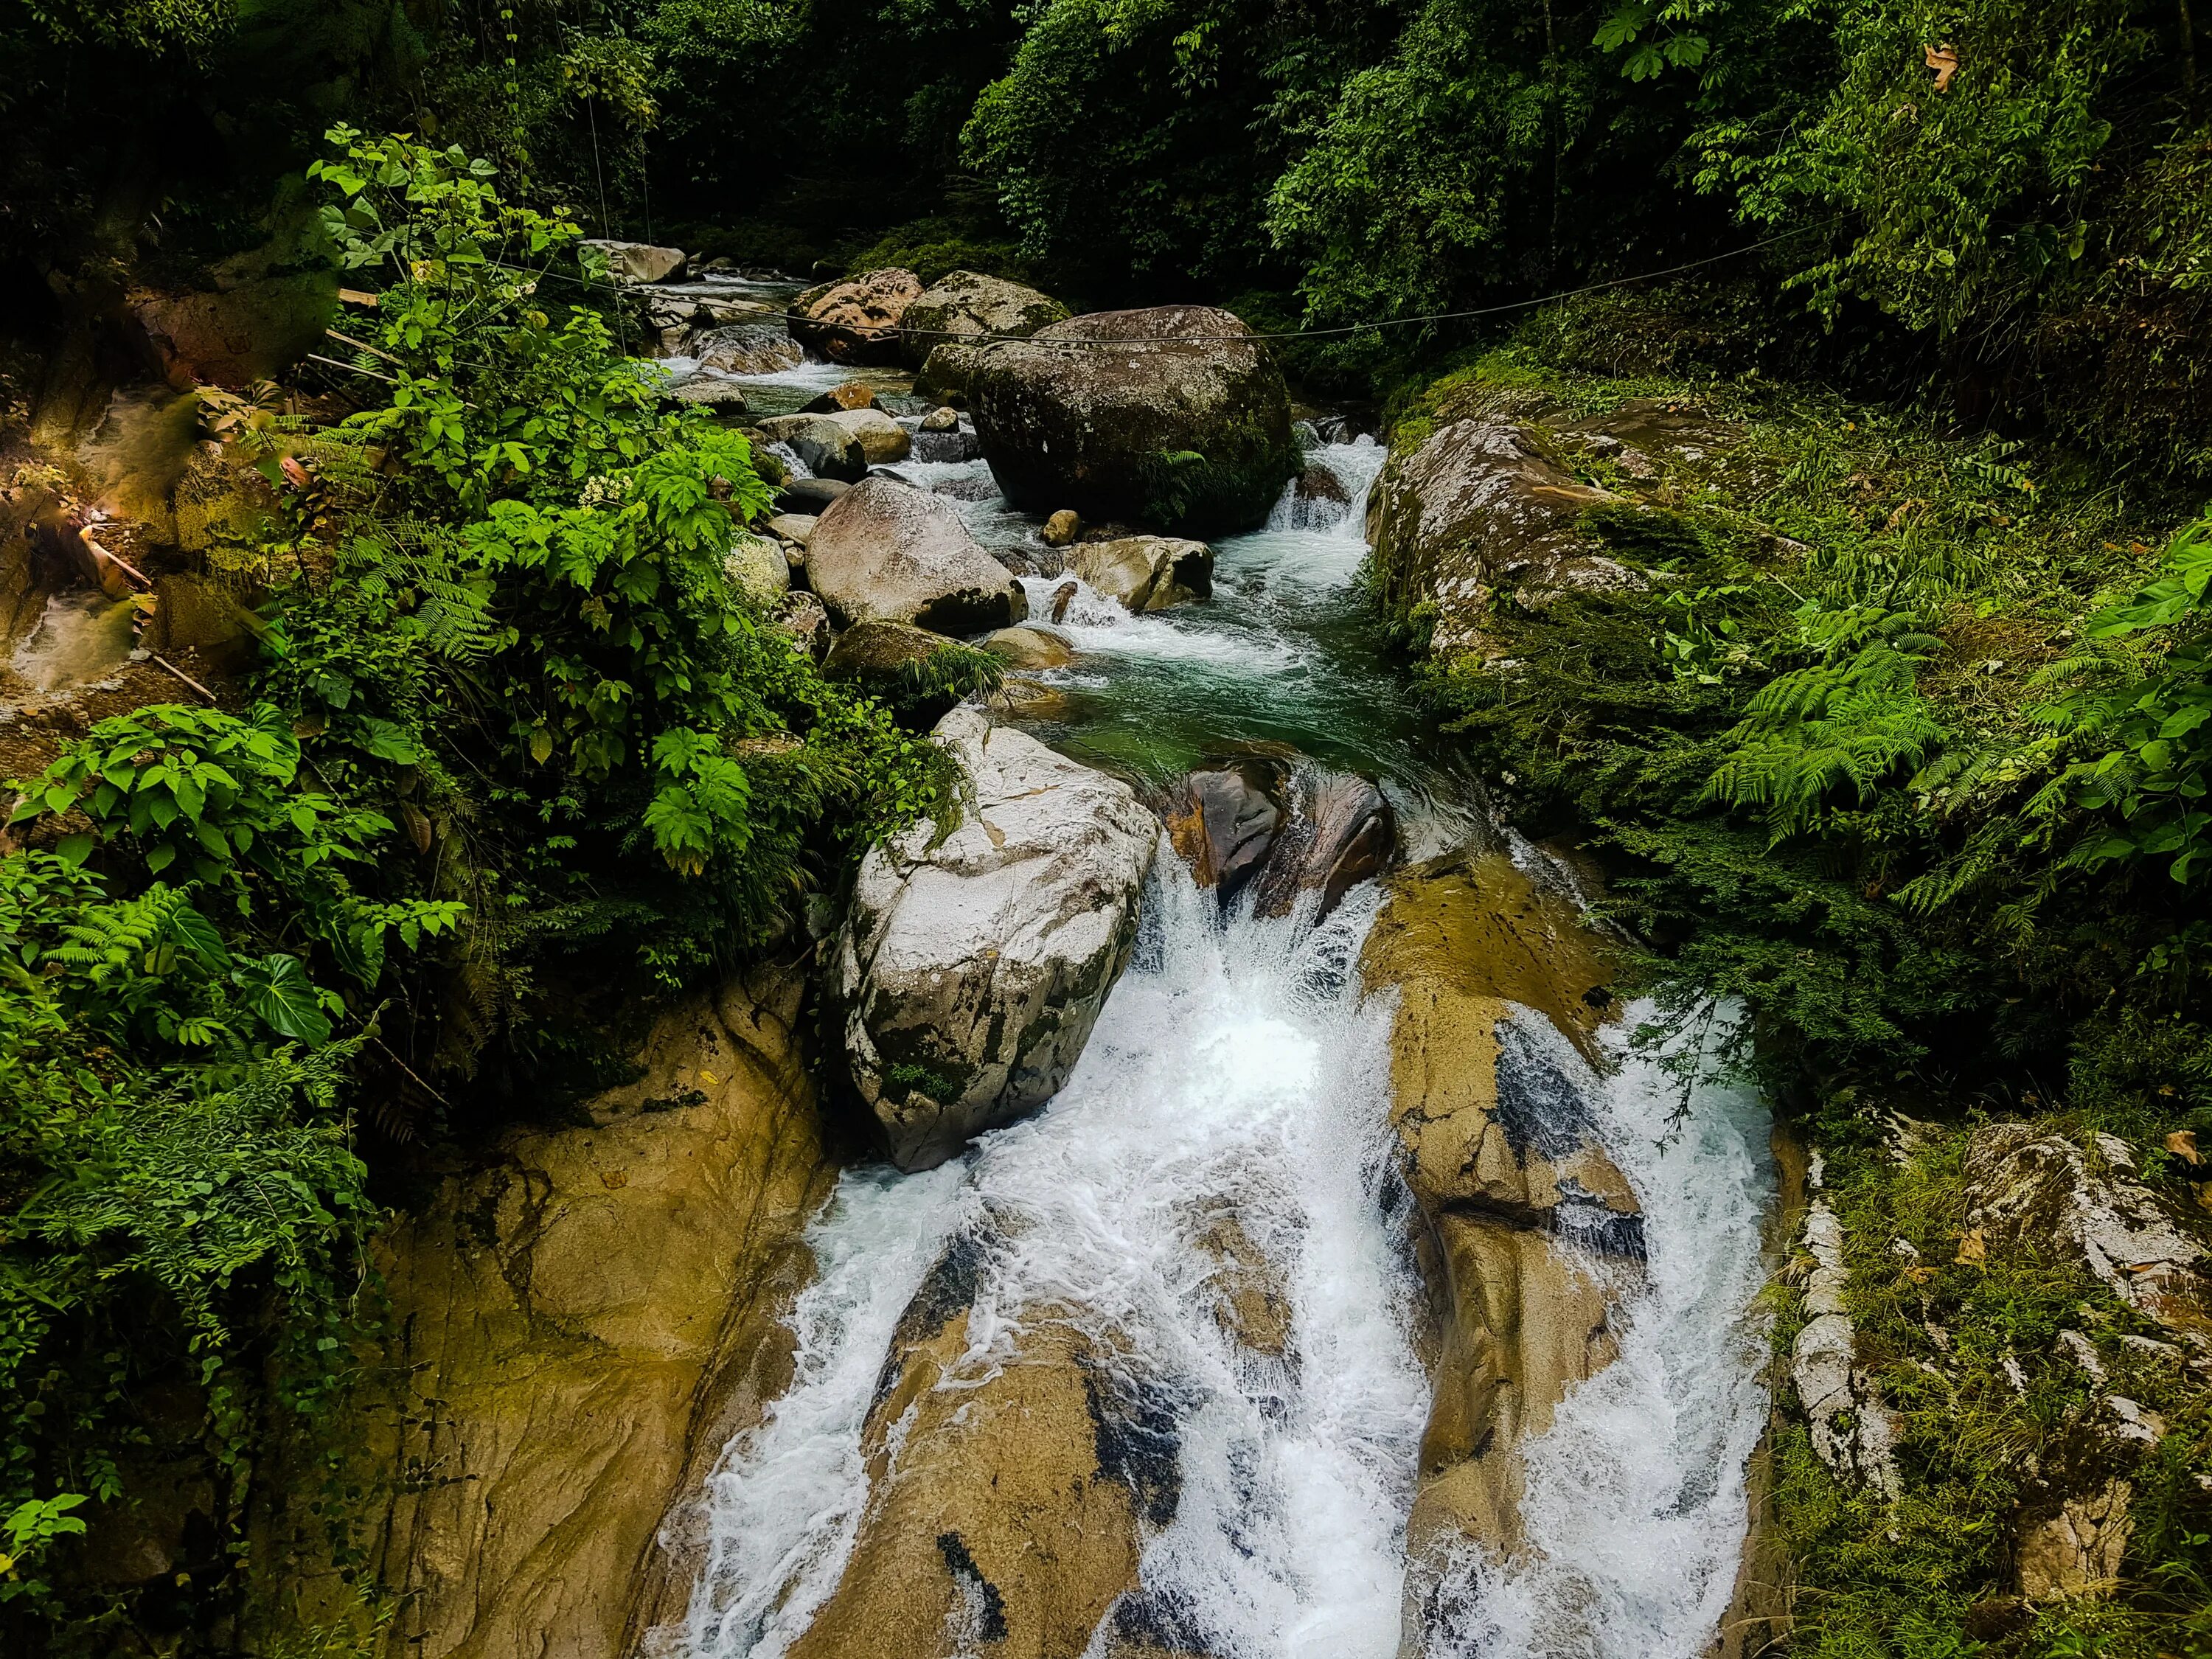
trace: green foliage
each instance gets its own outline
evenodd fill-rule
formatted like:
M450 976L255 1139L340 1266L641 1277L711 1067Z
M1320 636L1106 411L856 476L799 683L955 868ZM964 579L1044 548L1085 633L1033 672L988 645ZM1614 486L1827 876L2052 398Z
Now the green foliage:
M2080 744L2103 750L2095 758L2075 760L2039 798L2046 807L2063 800L2101 816L2101 829L2075 848L2071 861L2089 866L2149 859L2167 860L2167 873L2179 884L2201 877L2200 866L2212 852L2212 811L2205 805L2209 769L2212 771L2212 662L2203 632L2207 580L2212 577L2212 515L2178 534L2166 550L2166 574L2141 591L2131 602L2093 615L2084 625L2085 638L2098 643L2149 633L2167 647L2145 672L2105 678L2037 709L2037 716ZM2075 659L2057 666L2088 674L2113 666L2107 660Z

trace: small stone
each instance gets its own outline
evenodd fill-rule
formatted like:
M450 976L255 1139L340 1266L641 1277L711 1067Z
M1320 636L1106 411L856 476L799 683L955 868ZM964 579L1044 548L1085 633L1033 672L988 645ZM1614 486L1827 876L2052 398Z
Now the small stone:
M1061 547L1073 544L1081 533L1082 522L1078 514L1071 509L1060 509L1049 516L1041 532L1042 538L1048 546Z
M863 381L848 381L834 387L803 405L799 413L830 414L880 408L875 390Z
M959 424L959 412L948 404L938 408L921 419L918 430L933 434L957 431Z
M783 513L769 519L763 526L769 534L786 543L804 548L811 536L817 520L817 516L794 513Z

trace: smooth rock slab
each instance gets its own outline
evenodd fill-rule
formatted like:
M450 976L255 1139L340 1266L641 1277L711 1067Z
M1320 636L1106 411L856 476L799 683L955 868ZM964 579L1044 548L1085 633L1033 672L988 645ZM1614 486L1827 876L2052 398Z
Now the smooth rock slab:
M963 775L961 823L938 842L938 826L927 820L866 854L832 961L831 989L853 1085L879 1125L894 1163L908 1170L933 1168L975 1135L1039 1108L1065 1083L1134 943L1141 889L1159 837L1158 824L1127 785L1060 756L1023 732L992 725L979 709L959 707L936 730Z

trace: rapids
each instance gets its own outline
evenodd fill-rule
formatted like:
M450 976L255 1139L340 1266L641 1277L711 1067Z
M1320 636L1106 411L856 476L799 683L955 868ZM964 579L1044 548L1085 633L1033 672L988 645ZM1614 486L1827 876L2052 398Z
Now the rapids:
M1103 1622L1089 1651L1104 1656L1119 1638L1212 1658L1688 1659L1706 1650L1730 1595L1747 1517L1743 1469L1765 1421L1761 1330L1749 1309L1764 1278L1759 1225L1771 1197L1764 1107L1747 1092L1702 1085L1686 1095L1655 1056L1617 1049L1595 1071L1533 1014L1525 1052L1571 1079L1644 1206L1650 1271L1623 1285L1621 1358L1571 1395L1528 1455L1528 1557L1509 1566L1467 1552L1409 1598L1405 1534L1429 1392L1419 1352L1425 1304L1389 1122L1389 999L1363 996L1357 962L1382 896L1358 889L1325 923L1222 910L1164 846L1147 890L1139 945L1067 1086L1036 1115L983 1136L965 1158L919 1176L852 1168L808 1232L817 1274L795 1302L796 1381L757 1425L728 1445L706 1492L708 1559L693 1593L684 1647L690 1659L770 1659L788 1650L839 1583L868 1499L861 1431L902 1310L948 1248L975 1252L977 1289L956 1383L989 1376L1027 1320L1075 1319L1121 1368L1116 1384L1155 1413L1181 1477L1172 1514L1146 1534L1138 1588ZM1080 587L1061 628L1077 658L1042 678L1065 696L1031 730L1071 755L1157 784L1230 742L1272 741L1382 781L1412 858L1499 836L1480 811L1481 789L1425 743L1418 711L1373 635L1356 590L1364 501L1384 453L1368 438L1309 448L1350 501L1284 498L1265 529L1218 544L1213 602L1139 617ZM1279 1358L1255 1353L1224 1334L1200 1231L1219 1213L1232 1213L1278 1278L1290 1332ZM986 544L1038 562L1037 522L1010 509L978 462L905 464L890 471L954 499ZM1059 578L1027 577L1034 621L1048 617ZM784 395L821 380L812 366L768 380ZM1539 854L1507 835L1518 862L1558 884Z

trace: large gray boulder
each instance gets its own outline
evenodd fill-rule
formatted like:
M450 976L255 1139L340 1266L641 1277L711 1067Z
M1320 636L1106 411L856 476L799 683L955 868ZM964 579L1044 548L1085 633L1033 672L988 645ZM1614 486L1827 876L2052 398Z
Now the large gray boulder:
M808 539L806 564L811 585L843 626L872 620L904 623L950 635L975 634L1024 621L1028 605L1019 581L977 542L951 501L878 473L869 477L833 501L821 514Z
M981 337L1027 337L1069 316L1066 307L1035 289L969 270L954 270L939 280L908 305L901 323L901 356L908 368L921 369L935 347Z
M960 823L939 842L938 825L926 820L866 854L833 955L830 985L854 1086L880 1126L893 1161L905 1170L933 1168L979 1133L1042 1106L1065 1083L1135 941L1141 890L1158 837L1158 824L1125 784L1060 756L1018 730L992 726L982 711L963 705L945 716L936 733L963 775Z
M805 348L839 363L896 365L900 360L899 325L908 307L923 293L921 283L911 270L891 268L866 272L854 278L820 284L797 295L787 310L787 325L792 337Z
M986 457L1002 490L1017 507L1042 513L1072 507L1091 521L1117 520L1174 534L1203 537L1258 526L1299 465L1283 377L1267 349L1233 314L1212 307L1179 306L1088 314L1048 326L1031 338L975 349L966 387Z

